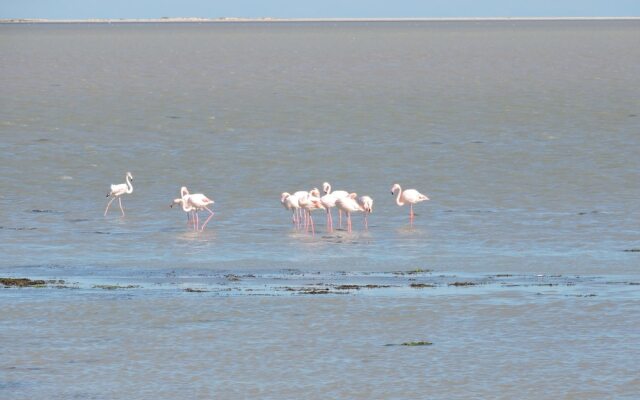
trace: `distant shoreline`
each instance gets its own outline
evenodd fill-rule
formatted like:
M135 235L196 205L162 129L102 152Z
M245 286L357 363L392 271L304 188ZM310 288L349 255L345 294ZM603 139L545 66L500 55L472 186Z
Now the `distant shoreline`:
M494 21L607 21L630 20L640 21L640 16L634 17L486 17L472 18L468 17L460 18L272 18L268 17L260 18L240 18L232 17L210 18L188 17L172 17L137 19L56 19L20 18L0 19L0 24L69 24L90 23L101 24L124 23L219 23L242 22L260 22L264 23L271 22L471 22Z

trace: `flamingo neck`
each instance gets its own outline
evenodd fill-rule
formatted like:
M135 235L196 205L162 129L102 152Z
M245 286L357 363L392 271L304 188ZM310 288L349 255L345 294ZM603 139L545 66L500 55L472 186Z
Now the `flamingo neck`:
M405 203L401 200L402 190L400 186L398 186L398 192L396 200L396 204L399 206L403 206Z
M180 202L182 203L182 207L183 211L188 212L192 211L193 207L190 206L187 201L183 200Z
M133 192L133 188L132 184L130 180L131 179L129 175L127 175L126 178L127 189L126 193L130 194L131 193Z

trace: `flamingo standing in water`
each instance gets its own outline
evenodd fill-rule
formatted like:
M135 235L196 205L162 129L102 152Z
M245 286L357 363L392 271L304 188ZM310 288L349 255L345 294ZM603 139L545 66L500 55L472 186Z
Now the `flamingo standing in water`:
M397 206L403 206L407 202L411 204L410 213L410 222L412 225L414 217L413 206L415 204L429 199L426 195L422 194L414 189L408 189L403 191L400 185L396 183L391 189L391 193L393 196L397 190L398 192L396 202Z
M309 191L296 191L291 195L293 201L293 199L297 199L299 207L296 210L296 211L298 215L299 226L301 223L300 219L304 216L304 221L305 227L307 226L308 222L306 213L301 208L299 203L301 199L305 198L309 195Z
M333 232L333 226L331 208L336 207L336 201L338 197L331 193L321 196L320 200L326 211L326 222L327 232ZM341 215L341 209L340 212Z
M325 209L320 200L319 191L316 187L305 196L299 198L298 201L300 207L305 210L305 228L307 232L311 225L312 234L315 235L315 228L311 212L314 210Z
M194 230L198 230L199 222L198 211L205 209L210 213L209 217L207 219L200 230L200 231L204 231L205 227L210 220L214 216L214 212L206 206L214 204L214 200L209 199L208 197L201 193L197 193L195 194L189 194L182 198L187 201L189 205L193 208L195 221L194 226Z
M331 186L329 182L324 182L323 185L323 192L328 195L330 194L334 196L336 200L339 198L341 198L349 196L349 192L343 190L339 190L333 191ZM342 228L342 211L343 210L339 209L339 228ZM331 220L331 225L332 223L332 216L330 215L329 216ZM329 214L330 214L330 210L329 209Z
M357 198L357 201L363 210L364 214L364 219L365 229L368 229L368 214L372 213L373 207L373 200L371 197L367 196L362 196Z
M351 213L354 212L364 211L361 205L356 201L357 193L351 193L346 197L338 198L336 201L336 207L340 210L345 211L347 215L347 230L350 234L352 231Z
M297 196L289 194L288 192L283 192L281 195L281 203L285 209L292 211L292 222L297 228L299 225L298 211L300 208L298 198Z
M123 216L125 216L121 201L121 196L125 194L129 194L133 192L133 188L132 184L133 178L131 173L127 171L125 178L126 183L120 184L112 184L110 187L110 192L105 196L107 197L112 196L112 199L109 201L105 210L104 216L106 216L108 212L110 206L113 201L117 198L119 203L120 208Z

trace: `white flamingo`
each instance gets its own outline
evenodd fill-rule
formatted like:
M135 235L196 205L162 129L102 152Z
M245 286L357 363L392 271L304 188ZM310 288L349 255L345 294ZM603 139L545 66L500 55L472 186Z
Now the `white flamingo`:
M328 195L330 194L334 195L335 199L341 198L349 196L349 192L343 190L339 190L333 191L331 186L329 182L324 182L323 185L323 192ZM339 228L342 228L342 210L339 209ZM330 216L331 220L331 224L332 222L332 216ZM329 212L330 214L330 209Z
M287 192L283 192L281 195L281 203L286 210L292 211L292 222L297 228L300 222L297 214L300 208L297 196L292 195Z
M210 215L202 226L200 231L204 231L207 224L214 215L214 212L207 206L214 204L214 200L209 199L208 197L201 193L194 194L187 194L184 198L193 209L195 219L194 230L198 230L199 224L199 220L198 211L203 210L207 210Z
M331 209L336 206L336 201L338 197L331 193L330 194L326 194L321 197L320 200L322 204L326 210L326 224L328 233L333 231L333 225ZM341 214L341 209L340 212Z
M305 196L298 198L298 202L300 207L305 210L305 228L307 232L311 225L312 234L315 235L315 228L311 212L314 210L325 209L320 200L319 191L316 187Z
M309 195L309 191L296 191L292 195L292 200L296 198L299 204L300 199L307 197ZM304 217L304 220L305 228L308 223L306 213L305 214L300 206L297 209L298 219L300 224L302 223L301 218Z
M397 206L402 206L406 203L410 203L410 222L412 225L414 217L413 206L415 204L429 199L426 195L422 194L414 189L408 189L403 191L400 185L396 183L391 189L391 193L393 196L397 190L398 192L396 202Z
M364 214L364 219L365 229L368 229L368 214L372 213L373 207L373 200L371 197L367 196L361 196L357 198L358 205L359 204L363 210Z
M110 191L106 197L112 196L112 199L109 201L105 210L104 216L106 216L108 212L110 206L113 201L117 198L119 203L120 208L123 216L125 216L121 201L121 196L125 194L130 194L133 192L133 188L132 184L133 178L131 173L127 171L125 178L126 183L122 184L112 184L110 187Z
M345 211L347 215L347 229L350 234L352 231L351 212L357 212L364 211L361 205L356 201L357 193L350 193L347 197L343 197L336 200L336 207L340 210Z

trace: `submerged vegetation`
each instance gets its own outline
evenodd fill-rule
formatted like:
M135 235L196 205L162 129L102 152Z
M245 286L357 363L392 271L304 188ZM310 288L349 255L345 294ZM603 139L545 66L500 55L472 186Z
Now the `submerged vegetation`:
M93 288L108 290L127 289L141 288L140 287L139 285L129 285L125 286L115 285L94 285Z
M43 287L46 285L46 281L42 280L33 280L26 278L0 278L0 284L6 287Z

